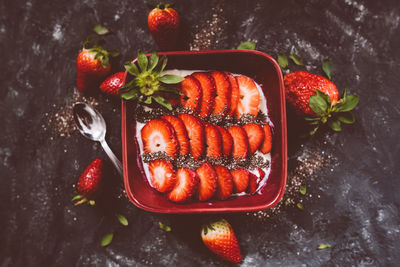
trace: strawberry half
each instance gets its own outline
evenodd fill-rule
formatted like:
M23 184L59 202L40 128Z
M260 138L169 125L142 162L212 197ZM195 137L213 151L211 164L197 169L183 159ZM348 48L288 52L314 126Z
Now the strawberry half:
M260 151L265 154L270 152L272 147L272 137L271 130L269 125L263 125L264 137L263 143L262 144L260 148Z
M181 168L177 170L176 175L176 183L172 190L167 195L168 199L174 202L178 202L179 203L184 202L191 198L191 197L196 190L197 186L199 182L199 178L197 176L196 172L190 169L186 168Z
M198 192L198 199L201 201L205 201L209 199L215 194L217 187L217 175L214 169L210 163L206 162L204 162L196 171L197 174L200 181L199 183Z
M79 196L75 197L75 199L82 199L75 203L75 205L82 204L88 200L93 198L99 194L101 188L103 177L103 162L101 158L97 158L91 162L83 172L80 177L78 181L76 186Z
M231 153L233 144L233 139L231 135L226 129L221 126L215 126L219 131L221 135L222 139L222 143L223 155L228 158Z
M217 176L217 190L216 195L219 200L224 200L228 198L229 198L233 191L233 180L229 170L225 167L220 165L215 165L214 168L216 172Z
M108 94L117 96L120 95L120 91L119 90L124 84L124 80L125 72L118 72L106 78L100 86L100 90L103 92Z
M180 100L182 106L189 109L193 110L196 114L199 110L202 99L202 89L200 84L198 80L192 76L190 75L185 77L185 78L181 83L179 87L179 90L182 94Z
M206 155L211 158L220 158L222 155L222 138L220 133L218 129L213 125L209 123L204 123L205 127L204 126L205 131L206 151Z
M239 193L243 192L247 189L249 182L249 172L246 170L242 168L238 168L234 170L232 170L230 171L231 175L232 175L234 188L234 192Z
M239 245L236 237L232 227L226 220L222 219L203 226L201 231L201 235L203 242L206 246L209 249L223 259L231 262L238 263L241 261L241 254Z
M187 155L189 152L189 141L187 132L185 126L180 118L170 115L165 115L161 117L161 118L167 121L171 124L175 131L176 136L179 144L179 155Z
M257 176L250 172L249 173L249 183L248 187L246 191L250 194L254 194L256 191L258 187L257 178L258 180Z
M230 108L231 92L231 86L228 77L225 73L217 71L212 71L211 75L214 79L216 87L216 92L215 103L214 108L212 114L215 115L222 115L222 117L226 116L228 113Z
M202 100L200 105L200 109L199 116L202 118L208 117L212 112L214 107L214 103L216 94L216 88L214 80L210 75L210 74L202 72L197 72L192 74L192 76L198 80L201 86L202 90Z
M168 161L164 159L156 159L158 160L151 161L148 165L151 177L150 178L152 186L158 191L162 193L168 192L173 189L176 183L176 177L175 173L173 169L173 165Z
M233 139L233 143L232 156L237 159L244 158L246 158L248 154L249 147L247 135L246 133L241 126L233 126L229 128L228 129L228 133L229 132Z
M232 117L236 111L240 96L239 86L238 85L237 81L233 75L231 73L225 72L229 80L231 87L232 90L231 97L230 107L228 115Z
M184 124L188 134L190 147L190 151L193 158L198 159L203 155L205 146L204 136L205 136L204 132L204 128L201 121L195 117L189 114L179 114L178 116L182 121Z
M179 148L179 144L177 139L175 133L173 126L167 121L160 119L155 119L146 123L146 125L142 128L141 133L143 144L144 152L146 153L165 152L173 158L175 158Z
M237 109L235 114L237 119L240 119L241 116L245 114L252 114L256 119L258 112L258 108L260 101L260 95L258 89L256 85L252 79L246 76L241 75L235 77L237 81L239 87L240 95L238 104Z
M265 134L264 133L263 127L258 124L254 123L249 123L242 126L246 133L248 138L249 144L249 149L250 155L254 154L260 146L263 143Z

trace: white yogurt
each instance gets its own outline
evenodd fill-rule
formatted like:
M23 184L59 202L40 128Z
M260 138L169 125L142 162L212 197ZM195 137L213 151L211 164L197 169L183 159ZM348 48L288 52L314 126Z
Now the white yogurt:
M264 161L268 161L270 165L266 168L261 168L265 173L264 178L260 181L256 181L259 185L257 189L257 193L259 193L261 188L265 186L267 183L271 168L271 153L265 154L261 153L260 151L256 151L255 155L262 157ZM272 127L274 127L268 115L267 100L264 95L260 85L254 81L258 89L260 96L259 110L263 112L266 116L268 124ZM163 71L163 74L169 74L178 75L184 77L191 74L195 72L203 72L203 70L183 70L174 69L170 70ZM136 122L136 138L138 142L140 150L140 154L144 155L143 144L141 137L141 131L145 124L146 123ZM145 163L142 161L144 171L147 179L150 185L154 187L151 182L150 177L150 172L148 167L148 163ZM258 170L248 170L258 177L259 175ZM232 194L232 196L240 196L248 194L243 192L241 193ZM240 74L231 74L237 76ZM145 109L150 109L149 107L145 107Z

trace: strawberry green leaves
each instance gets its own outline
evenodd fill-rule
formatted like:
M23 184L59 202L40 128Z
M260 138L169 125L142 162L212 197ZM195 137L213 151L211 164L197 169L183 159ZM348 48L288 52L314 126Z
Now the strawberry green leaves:
M124 64L125 68L132 77L134 78L120 88L121 92L121 98L125 100L137 100L142 103L146 104L150 104L154 101L169 110L172 110L172 107L168 100L158 93L161 92L170 92L179 94L177 88L171 86L181 82L185 79L180 76L168 74L160 76L165 69L167 62L167 57L163 56L161 57L155 52L148 57L143 53L139 52L136 62L128 62Z
M317 250L322 250L328 248L332 247L331 246L330 244L320 244L317 248Z
M112 242L114 235L113 233L107 233L109 234L104 235L101 240L101 246L103 247L107 246Z
M280 67L284 69L288 67L289 64L287 56L284 54L280 54L282 53L278 54L278 63L280 66Z
M347 124L351 124L355 122L355 117L350 111L354 109L357 105L359 101L359 97L355 95L347 95L347 91L346 88L343 94L343 98L336 103L332 103L328 95L316 89L316 95L310 95L310 108L316 113L316 117L306 117L305 120L311 125L316 125L313 129L309 134L314 135L321 125L327 123L332 130L337 131L341 131L342 129L341 123Z
M172 230L171 227L161 222L159 222L159 228L167 232L170 232Z
M105 35L110 33L111 31L107 28L106 27L99 24L98 24L93 27L93 31L97 33L99 35Z
M330 81L331 79L331 70L332 66L331 62L329 58L325 58L323 61L322 66L322 68L325 73L329 79Z
M290 56L289 57L295 64L300 66L304 66L303 60L300 56L293 52L292 52Z
M256 42L248 41L242 43L236 48L239 50L256 50Z

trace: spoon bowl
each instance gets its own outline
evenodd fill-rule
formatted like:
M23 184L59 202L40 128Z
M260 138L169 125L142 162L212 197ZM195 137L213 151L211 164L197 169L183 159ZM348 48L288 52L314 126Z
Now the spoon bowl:
M104 119L100 113L95 109L89 105L85 103L81 102L77 102L73 108L73 114L75 123L82 135L91 140L100 142L103 148L118 171L122 175L123 173L122 168L122 164L112 151L105 140L106 132L106 124Z

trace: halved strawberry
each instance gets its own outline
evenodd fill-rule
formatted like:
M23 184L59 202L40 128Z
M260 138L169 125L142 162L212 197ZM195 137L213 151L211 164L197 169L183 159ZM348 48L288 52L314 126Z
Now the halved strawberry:
M260 151L265 154L270 152L272 147L272 137L271 130L269 125L265 125L263 126L264 136L264 140L260 148Z
M159 159L149 162L149 165L148 165L151 176L150 178L152 186L158 191L163 193L168 192L175 186L176 182L176 177L175 173L173 169L173 165L168 161L164 159Z
M264 132L263 128L259 124L253 123L249 123L242 126L246 133L248 138L249 144L249 149L250 155L254 154L255 152L260 146L263 142L264 138Z
M259 168L258 169L258 170L260 177L259 177L261 181L265 176L265 173L263 169Z
M244 75L240 75L235 77L238 83L240 94L240 96L236 112L235 114L237 119L240 119L241 116L245 114L252 114L256 118L258 113L258 108L260 100L260 95L258 89L256 85L252 79Z
M241 126L234 125L229 128L228 129L228 133L229 132L233 139L233 143L232 156L237 159L242 158L246 158L248 154L249 146L247 135L246 133Z
M211 75L214 79L216 87L216 92L215 103L214 108L212 114L215 115L222 115L223 117L228 114L230 108L231 90L231 86L229 82L228 76L225 73L217 71L213 71L212 70Z
M193 110L196 114L199 110L202 99L202 91L201 86L198 80L192 76L190 75L185 77L185 78L181 83L179 87L179 90L182 94L180 100L183 107Z
M250 194L254 194L256 191L258 187L257 178L257 176L250 172L249 173L249 183L248 187L246 191Z
M222 155L222 138L220 133L218 129L213 125L209 123L204 123L206 147L206 155L210 157L211 158L220 158Z
M178 116L182 121L184 124L188 134L191 154L195 159L199 159L203 154L205 146L204 136L205 136L204 132L204 128L201 121L195 117L189 114L179 114Z
M189 152L189 141L187 132L185 126L180 118L170 115L165 115L161 117L161 118L167 121L171 124L175 131L176 136L179 144L179 154L182 155L187 155Z
M215 165L214 168L216 172L217 176L217 190L216 195L219 200L224 200L228 198L232 194L233 190L233 180L229 170L225 167L220 165Z
M160 119L155 119L146 123L146 125L142 128L141 133L143 144L144 152L147 153L161 152L165 152L174 159L179 149L178 139L177 140L173 126L167 121Z
M191 198L191 197L196 190L197 186L199 182L199 179L195 171L192 170L187 168L181 168L177 170L176 175L176 183L172 190L167 195L168 199L174 202L179 202L177 203L183 202Z
M230 107L228 115L232 117L236 111L240 96L239 86L238 85L237 81L234 76L230 73L229 72L225 72L225 73L228 77L229 81L231 85L232 92L231 93L231 98Z
M205 201L209 199L213 196L216 191L217 187L217 175L214 169L210 163L206 162L204 162L196 171L197 174L200 180L200 181L198 189L198 199L201 201Z
M238 168L234 170L232 170L230 171L231 175L232 175L234 188L234 192L239 193L243 192L247 189L249 181L249 172L246 170L242 168Z
M231 135L226 129L221 126L216 126L220 133L222 138L222 143L223 155L228 158L231 153L233 144L233 139Z
M216 88L214 79L211 77L209 73L200 72L196 72L191 75L198 80L201 86L202 90L202 100L200 105L199 114L200 118L204 118L208 116L212 113L214 107L214 103L216 94Z

